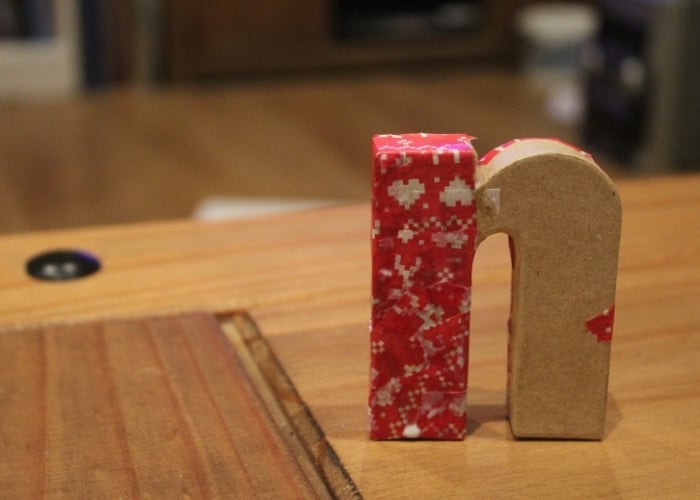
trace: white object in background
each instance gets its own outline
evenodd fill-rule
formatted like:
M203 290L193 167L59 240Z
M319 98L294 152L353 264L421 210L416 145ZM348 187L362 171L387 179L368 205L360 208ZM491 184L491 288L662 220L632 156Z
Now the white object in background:
M575 125L581 121L584 109L583 94L580 83L580 59L582 51L586 44L592 40L598 28L599 18L596 10L591 6L572 3L547 3L528 6L521 10L517 18L517 28L524 42L524 58L526 73L536 86L544 88L547 92L546 112L556 122L569 125Z
M579 62L579 55L582 47L593 38L598 28L599 20L597 12L592 6L570 3L547 3L527 6L520 11L517 18L517 29L525 44L525 68L536 78L542 77L546 78L563 74L569 76L577 71Z
M51 38L38 40L24 39L9 39L0 40L0 98L30 98L64 96L76 93L80 87L78 8L78 2L74 0L54 0L55 34Z
M517 22L519 33L542 47L560 47L564 45L579 44L591 38L595 33L599 22L596 8L578 3L563 2L549 3L533 4L521 9L518 15Z
M336 202L325 200L311 200L248 198L208 197L201 201L196 207L193 213L194 218L204 220L244 219L267 215L291 212L332 205Z

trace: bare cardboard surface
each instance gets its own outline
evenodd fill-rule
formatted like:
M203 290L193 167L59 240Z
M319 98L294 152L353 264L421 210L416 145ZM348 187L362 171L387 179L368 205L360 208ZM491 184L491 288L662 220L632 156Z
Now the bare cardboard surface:
M531 139L515 142L505 147L477 172L477 210L479 243L492 233L504 232L511 238L514 252L509 349L509 412L512 431L518 437L601 439L604 431L610 349L610 343L600 341L586 326L587 321L610 310L614 303L621 221L620 197L611 181L589 156L553 140Z

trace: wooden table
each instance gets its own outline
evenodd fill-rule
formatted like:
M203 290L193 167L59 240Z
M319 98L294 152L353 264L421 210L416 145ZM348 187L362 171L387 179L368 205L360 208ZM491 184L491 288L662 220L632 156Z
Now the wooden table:
M510 435L504 407L506 333L510 273L505 238L491 237L480 247L475 264L469 402L469 436L462 442L371 442L366 432L366 395L368 379L369 206L346 206L249 221L217 223L178 222L8 236L0 239L0 488L5 498L37 497L96 498L249 497L253 492L268 498L317 497L362 495L368 498L613 497L698 498L700 485L700 176L620 182L624 216L606 436L602 442L515 440ZM30 256L50 248L88 249L101 259L103 269L88 279L60 283L38 282L25 275L24 264Z
M69 100L16 104L0 102L0 234L123 223L139 223L187 217L201 200L210 196L343 200L360 203L369 197L368 153L371 135L383 132L416 131L447 132L464 131L477 135L476 149L482 154L514 137L558 137L575 143L580 140L572 126L563 126L546 113L547 93L518 72L506 69L468 66L462 69L415 68L411 71L380 71L301 78L253 80L232 85L164 88L152 93L135 89L115 90Z

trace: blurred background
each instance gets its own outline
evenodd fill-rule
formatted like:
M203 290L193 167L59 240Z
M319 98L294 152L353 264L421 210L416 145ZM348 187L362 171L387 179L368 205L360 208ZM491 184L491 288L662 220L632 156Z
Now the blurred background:
M363 201L369 199L369 142L372 134L395 132L466 132L479 137L475 145L480 154L516 136L556 136L590 150L613 178L680 174L700 168L700 2L696 0L609 0L566 2L519 0L221 0L0 0L0 233L191 217L211 218L326 203Z

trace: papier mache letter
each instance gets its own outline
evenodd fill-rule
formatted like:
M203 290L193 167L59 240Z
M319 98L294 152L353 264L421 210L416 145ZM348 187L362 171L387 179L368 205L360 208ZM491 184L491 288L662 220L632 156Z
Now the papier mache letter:
M478 163L468 135L409 134L376 136L373 141L372 228L372 315L370 333L370 358L369 431L373 439L426 439L453 440L465 437L472 263L477 242L494 233L508 234L512 261L511 311L508 324L507 403L511 431L516 438L602 439L604 434L610 352L615 312L615 287L621 223L621 203L613 183L587 153L555 139L515 139L491 151ZM474 185L477 167L479 183Z
M474 191L474 176L477 159L469 136L462 134L406 134L402 135L378 135L373 138L372 209L372 316L370 329L371 359L369 410L370 436L374 439L428 439L455 440L464 438L466 429L466 401L472 264L476 243L476 215Z

